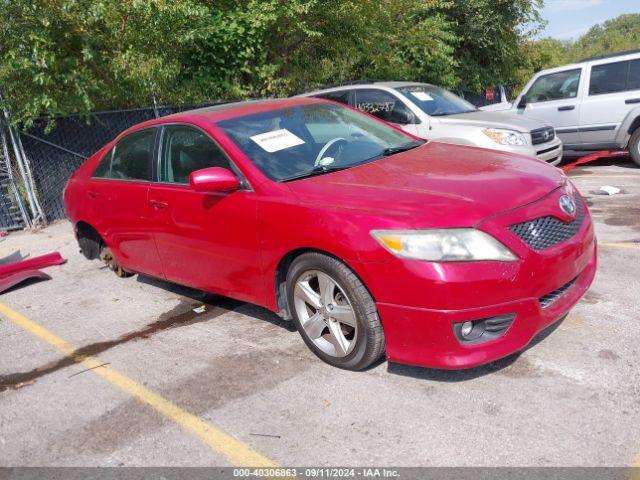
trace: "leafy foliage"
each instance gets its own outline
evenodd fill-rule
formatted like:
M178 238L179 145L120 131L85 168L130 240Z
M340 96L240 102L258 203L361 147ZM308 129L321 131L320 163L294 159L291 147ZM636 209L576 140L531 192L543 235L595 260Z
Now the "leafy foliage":
M147 105L153 96L161 103L188 103L214 99L286 94L307 88L359 79L408 79L432 82L447 87L461 86L476 89L491 83L512 81L521 62L519 47L541 23L538 14L540 0L278 0L68 0L13 0L0 2L0 90L3 106L11 110L13 120L27 124L38 116Z

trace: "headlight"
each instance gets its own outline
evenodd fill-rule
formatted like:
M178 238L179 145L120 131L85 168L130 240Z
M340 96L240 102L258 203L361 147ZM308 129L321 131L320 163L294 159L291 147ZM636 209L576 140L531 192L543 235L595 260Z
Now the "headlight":
M503 145L522 146L527 145L527 141L523 134L516 131L511 130L497 129L484 129L483 132L486 136L493 140L495 143Z
M516 255L489 234L472 228L457 228L455 229L412 230L372 230L371 234L383 247L398 257L427 261L442 262L490 260L499 261L512 261L517 259Z

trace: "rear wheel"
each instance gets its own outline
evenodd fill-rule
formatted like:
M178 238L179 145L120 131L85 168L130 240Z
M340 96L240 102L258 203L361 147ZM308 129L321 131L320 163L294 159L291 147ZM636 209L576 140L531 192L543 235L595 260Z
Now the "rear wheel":
M346 265L335 259L326 255L315 252L301 255L291 264L287 277L287 298L289 308L298 331L309 348L322 360L337 367L352 370L362 370L375 362L383 355L385 343L383 331L373 299L360 280Z
M118 262L113 255L109 247L103 245L101 249L100 255L100 259L106 264L108 268L114 272L118 277L123 278L129 277L133 275L133 273L126 271Z
M633 133L630 138L628 147L630 155L636 164L640 165L640 128L637 128Z

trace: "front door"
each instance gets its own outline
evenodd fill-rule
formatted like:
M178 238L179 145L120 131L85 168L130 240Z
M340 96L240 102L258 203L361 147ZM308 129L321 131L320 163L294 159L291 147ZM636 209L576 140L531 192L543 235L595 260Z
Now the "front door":
M580 90L580 85L583 81L581 68L567 70L548 74L538 77L527 91L515 101L520 102L524 94L526 101L526 106L518 109L515 113L542 120L552 125L563 142L565 148L580 144L581 140L579 130L581 105L578 94Z
M241 176L226 155L206 133L196 127L185 125L170 125L164 127L161 143L158 182L150 187L149 201L153 211L154 234L165 274L169 280L203 290L229 295L244 300L255 300L249 292L255 291L255 283L261 272L257 226L257 201L255 193L245 185L236 191L225 193L206 193L193 191L189 185L190 172L209 167L219 167L226 168Z

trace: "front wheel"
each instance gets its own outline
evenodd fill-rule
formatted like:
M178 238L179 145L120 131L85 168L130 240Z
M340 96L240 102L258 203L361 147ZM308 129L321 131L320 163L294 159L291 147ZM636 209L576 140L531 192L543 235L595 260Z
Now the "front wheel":
M286 285L288 305L298 331L309 348L323 361L337 367L350 370L362 370L375 362L383 355L385 346L384 334L373 299L361 281L346 265L334 258L316 252L300 255L291 265L288 272Z
M630 155L636 164L640 166L640 128L637 128L631 136L628 147Z

